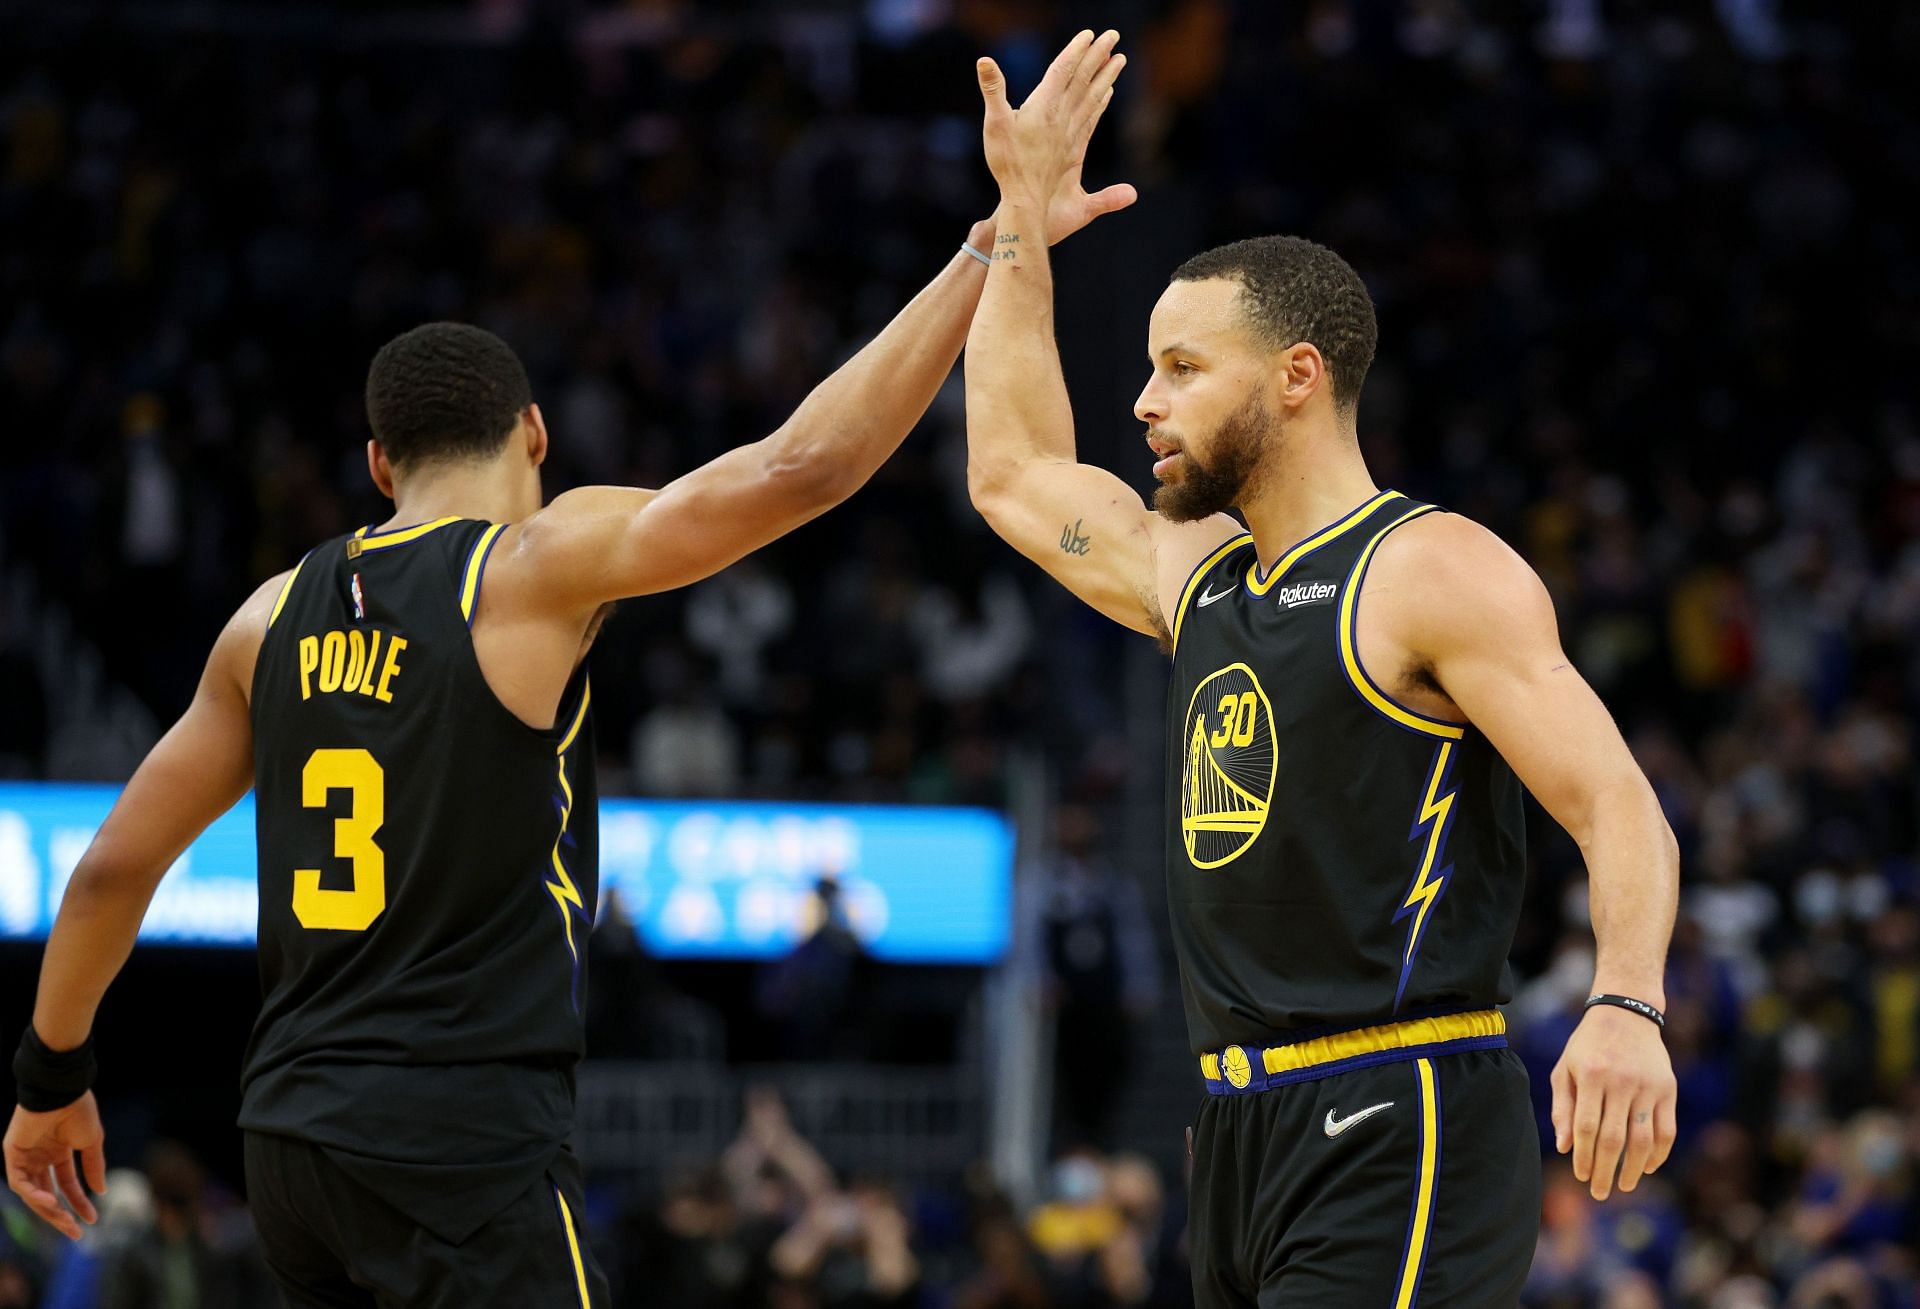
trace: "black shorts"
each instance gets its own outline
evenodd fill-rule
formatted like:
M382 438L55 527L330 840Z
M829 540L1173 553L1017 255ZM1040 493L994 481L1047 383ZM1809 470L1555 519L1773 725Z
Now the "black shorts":
M1517 1305L1532 1260L1540 1223L1540 1151L1526 1072L1510 1049L1477 1049L1381 1063L1249 1094L1208 1096L1194 1127L1190 1242L1196 1305L1201 1309L1504 1309Z
M591 1255L580 1223L584 1200L579 1164L563 1150L543 1177L463 1241L452 1242L414 1221L341 1169L321 1147L290 1138L248 1131L245 1135L245 1168L249 1199L266 1262L294 1309L468 1309L496 1305L606 1309L611 1303L606 1281Z

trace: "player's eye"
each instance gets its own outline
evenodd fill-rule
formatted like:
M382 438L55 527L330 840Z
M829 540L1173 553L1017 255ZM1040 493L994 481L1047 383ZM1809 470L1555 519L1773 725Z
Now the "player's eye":
M1197 368L1189 362L1183 360L1175 362L1173 369L1176 375L1184 376L1192 373L1197 372Z

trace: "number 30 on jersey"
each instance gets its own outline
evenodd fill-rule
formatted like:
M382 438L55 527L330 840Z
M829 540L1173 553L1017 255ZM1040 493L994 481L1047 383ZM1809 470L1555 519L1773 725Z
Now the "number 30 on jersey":
M1209 675L1197 686L1187 712L1184 771L1181 790L1181 827L1189 859L1197 869L1214 869L1232 862L1253 845L1266 824L1277 772L1277 746L1271 705L1252 668L1238 661Z

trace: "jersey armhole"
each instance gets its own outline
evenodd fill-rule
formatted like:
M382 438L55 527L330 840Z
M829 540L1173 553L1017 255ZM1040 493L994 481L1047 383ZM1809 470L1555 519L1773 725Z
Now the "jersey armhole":
M269 661L268 655L274 626L288 602L295 584L306 564L319 547L315 547L302 556L282 583L261 634L260 644L255 652L252 673L247 685L246 694L249 722L253 723L256 709L262 702L260 687L267 670Z
M474 538L458 570L457 603L469 639L464 643L466 660L493 710L515 730L564 758L573 745L587 719L591 702L591 688L584 661L572 671L561 693L554 722L548 728L535 727L506 706L489 679L472 640L472 629L480 604L485 568L500 537L510 523L490 523Z
M1342 596L1337 626L1340 661L1343 672L1355 693L1380 716L1400 727L1427 737L1457 741L1463 739L1468 725L1421 714L1397 702L1375 683L1362 664L1358 653L1357 624L1360 593L1369 564L1379 544L1395 529L1413 519L1436 510L1436 505L1422 505L1400 515L1374 533L1349 572Z
M1226 557L1253 539L1251 533L1241 532L1223 543L1202 560L1192 571L1183 586L1171 620L1171 639L1173 652L1177 654L1181 629L1194 592L1204 577Z
M274 623L278 619L299 576L312 551L311 550L301 558L290 572L281 587L267 619L266 629L270 631Z
M506 524L491 524L475 540L469 551L462 573L462 582L459 593L459 602L462 616L467 628L471 630L477 610L484 571L491 552Z

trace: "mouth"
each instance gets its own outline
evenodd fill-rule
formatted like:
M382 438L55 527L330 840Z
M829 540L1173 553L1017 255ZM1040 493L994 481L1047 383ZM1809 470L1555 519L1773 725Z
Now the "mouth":
M1176 444L1149 431L1145 439L1150 449L1158 458L1153 467L1153 476L1163 479L1183 453L1182 449Z

